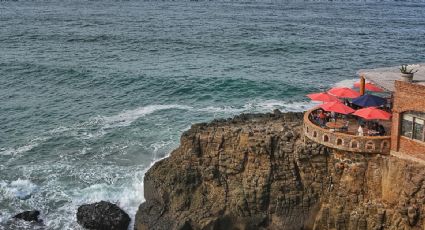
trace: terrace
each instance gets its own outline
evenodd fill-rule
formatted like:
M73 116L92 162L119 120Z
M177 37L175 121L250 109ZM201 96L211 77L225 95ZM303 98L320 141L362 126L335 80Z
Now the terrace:
M304 133L306 137L316 142L331 148L345 151L366 153L385 154L389 154L390 150L390 144L391 138L389 134L391 125L390 121L382 122L385 128L385 136L371 136L367 135L369 129L365 128L365 136L357 136L358 120L350 116L343 120L349 122L348 129L339 129L323 127L314 120L312 114L318 110L317 108L307 111L304 115ZM330 121L332 124L334 121Z
M366 83L365 78L362 76L359 82L354 85L359 91L346 87L335 87L326 92L313 93L306 96L315 101L320 101L324 103L306 112L304 116L304 132L306 137L316 142L328 147L344 151L364 153L383 154L389 154L391 146L391 112L392 97L380 87L370 82Z

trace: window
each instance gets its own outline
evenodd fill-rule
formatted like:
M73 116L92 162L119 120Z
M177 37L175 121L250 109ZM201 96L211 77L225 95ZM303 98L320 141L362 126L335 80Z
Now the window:
M413 117L409 115L405 114L403 116L402 124L402 128L401 135L411 138L412 137L413 121Z
M423 139L424 121L424 120L417 118L415 118L414 121L413 138L413 139L420 140L422 141Z
M425 127L424 129L425 121L425 113L413 112L407 112L409 113L404 113L402 116L402 120L401 135L409 138L421 141L424 141L424 137Z
M351 148L358 148L359 146L357 141L352 140L350 144L351 146Z
M366 149L369 150L374 150L375 148L375 144L372 142L370 141L366 143Z
M389 142L387 141L383 141L381 144L381 150L384 150L388 148L389 146Z
M323 141L325 142L329 142L329 137L326 135L323 136Z

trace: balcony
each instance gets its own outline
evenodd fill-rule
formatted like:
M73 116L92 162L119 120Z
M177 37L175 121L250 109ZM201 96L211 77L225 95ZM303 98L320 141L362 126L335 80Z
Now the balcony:
M361 153L384 154L389 154L390 150L390 143L391 139L390 136L359 136L347 133L341 132L336 131L332 129L326 129L321 127L310 120L310 115L314 109L307 111L304 115L304 123L303 127L305 136L313 141L328 147L344 151Z

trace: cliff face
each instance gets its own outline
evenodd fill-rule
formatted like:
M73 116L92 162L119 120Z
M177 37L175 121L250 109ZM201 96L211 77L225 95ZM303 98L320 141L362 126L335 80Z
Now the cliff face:
M169 157L155 164L146 174L144 184L146 202L140 205L136 218L135 228L139 230L150 229L350 229L425 229L425 166L388 156L346 153L334 151L317 144L304 140L302 133L302 113L243 115L227 120L195 125L182 135L180 147L173 151Z

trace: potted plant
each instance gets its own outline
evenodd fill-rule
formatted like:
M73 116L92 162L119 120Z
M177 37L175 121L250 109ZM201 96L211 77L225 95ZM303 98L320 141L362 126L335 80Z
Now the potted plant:
M419 65L410 65L404 64L399 68L400 70L402 79L406 82L410 82L409 83L413 81L413 75L418 71Z

